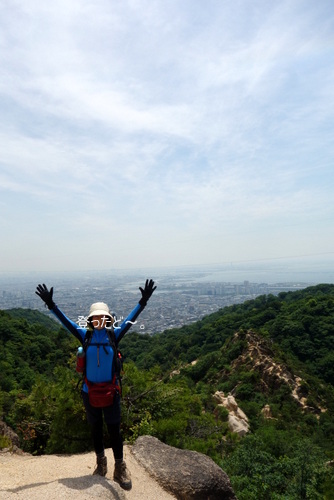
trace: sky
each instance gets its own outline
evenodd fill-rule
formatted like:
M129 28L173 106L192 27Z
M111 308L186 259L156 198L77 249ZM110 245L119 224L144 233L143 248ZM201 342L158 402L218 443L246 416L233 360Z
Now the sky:
M264 0L57 0L1 0L0 13L0 272L97 270L165 266L200 265L310 257L334 258L334 10L331 0L294 0L271 2Z

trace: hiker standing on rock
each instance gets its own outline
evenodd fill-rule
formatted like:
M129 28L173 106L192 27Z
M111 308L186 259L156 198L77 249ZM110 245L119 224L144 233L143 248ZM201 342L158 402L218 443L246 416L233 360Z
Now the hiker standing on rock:
M120 389L117 377L117 361L116 356L118 342L128 330L145 307L156 287L153 280L146 280L144 288L139 287L142 296L137 305L119 326L115 326L116 322L107 305L102 302L92 304L87 319L89 328L83 328L72 321L59 309L53 300L53 286L49 291L45 284L39 284L35 293L44 301L46 305L55 315L67 330L71 333L82 343L85 356L85 375L82 393L88 423L91 425L94 448L97 459L97 465L93 474L105 476L107 472L107 458L105 454L103 439L103 416L107 427L115 460L114 481L118 482L123 489L129 490L132 486L130 474L123 459L123 441L120 429L121 418Z

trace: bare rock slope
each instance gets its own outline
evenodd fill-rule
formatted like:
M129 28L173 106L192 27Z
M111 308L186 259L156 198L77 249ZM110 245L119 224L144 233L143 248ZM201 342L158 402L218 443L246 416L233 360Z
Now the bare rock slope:
M0 500L12 500L16 499L33 500L47 500L73 499L90 500L96 498L102 499L130 500L157 499L168 500L177 498L164 490L145 470L132 455L130 447L125 446L125 458L132 475L133 489L127 492L121 489L118 484L113 481L113 462L111 450L107 450L108 463L110 464L106 478L92 475L95 464L95 454L91 453L71 455L47 455L36 457L26 454L0 453Z
M107 451L109 469L106 478L92 475L95 464L95 453L69 455L47 455L35 457L28 454L4 452L0 453L0 500L22 499L27 500L45 500L74 499L89 500L94 498L124 500L163 500L176 499L211 500L236 500L227 475L209 458L202 454L185 450L181 450L165 445L155 438L143 435L132 447L125 446L125 459L131 472L133 486L131 491L124 491L113 480L113 461L111 449Z

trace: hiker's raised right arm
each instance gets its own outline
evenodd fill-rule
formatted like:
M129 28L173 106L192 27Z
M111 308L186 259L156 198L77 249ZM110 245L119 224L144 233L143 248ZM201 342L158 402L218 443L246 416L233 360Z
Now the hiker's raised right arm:
M51 287L49 291L45 284L39 284L36 289L35 293L40 297L48 308L48 309L52 311L66 329L71 333L82 343L85 336L86 330L80 327L66 316L58 307L53 300L53 287Z

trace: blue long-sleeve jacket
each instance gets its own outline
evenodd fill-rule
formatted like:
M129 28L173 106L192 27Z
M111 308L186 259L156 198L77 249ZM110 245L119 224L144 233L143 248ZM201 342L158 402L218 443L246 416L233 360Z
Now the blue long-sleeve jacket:
M113 376L113 363L114 353L109 341L107 330L105 328L100 330L94 329L91 340L86 351L86 376L89 381L95 383L106 382L112 380ZM51 310L60 321L64 327L78 339L83 344L87 329L83 328L71 320L55 305ZM137 305L123 321L120 325L114 328L116 340L120 339L130 328L144 308L139 302ZM88 392L88 388L85 382L83 388L83 392Z

